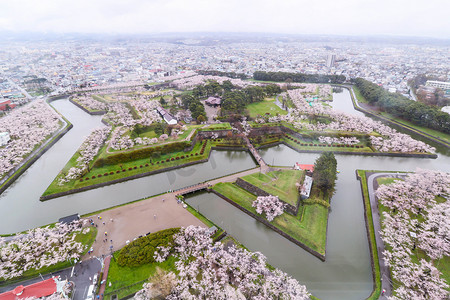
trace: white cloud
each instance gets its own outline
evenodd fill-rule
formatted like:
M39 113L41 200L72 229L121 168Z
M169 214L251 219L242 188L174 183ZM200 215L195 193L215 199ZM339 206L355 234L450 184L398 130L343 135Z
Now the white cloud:
M314 0L231 0L227 1L207 0L133 0L129 1L109 0L13 0L0 0L0 30L74 32L141 33L165 32L214 31L298 33L315 34L379 34L428 36L450 38L450 19L447 14L450 9L450 1L444 0L419 1L415 0Z

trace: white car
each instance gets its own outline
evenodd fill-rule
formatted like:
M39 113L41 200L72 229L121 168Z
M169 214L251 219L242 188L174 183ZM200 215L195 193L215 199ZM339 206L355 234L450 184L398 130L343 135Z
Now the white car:
M94 299L94 291L95 285L93 284L94 285L90 285L86 296L86 300L90 300Z

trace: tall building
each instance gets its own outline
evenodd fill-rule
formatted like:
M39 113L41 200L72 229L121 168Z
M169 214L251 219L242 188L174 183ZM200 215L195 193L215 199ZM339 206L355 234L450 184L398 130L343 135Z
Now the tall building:
M336 59L336 55L334 54L328 54L327 59L327 67L330 68L334 66Z

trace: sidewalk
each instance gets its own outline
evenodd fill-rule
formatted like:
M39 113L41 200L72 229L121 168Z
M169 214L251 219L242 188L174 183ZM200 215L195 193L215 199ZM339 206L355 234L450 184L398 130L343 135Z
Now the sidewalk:
M105 259L104 263L103 274L102 278L100 279L102 283L99 290L99 295L100 295L99 299L102 300L103 298L104 292L106 288L106 284L108 275L110 262L111 260L111 256L107 256Z
M384 243L381 237L380 230L381 232L380 214L378 208L378 202L375 195L375 191L378 186L376 179L379 177L387 177L400 178L404 176L404 173L367 173L370 174L367 178L367 183L373 222L376 244L378 255L378 261L380 268L381 286L381 290L385 290L385 295L380 295L379 299L387 299L388 296L392 295L392 288L389 267L385 264L383 252L385 248Z

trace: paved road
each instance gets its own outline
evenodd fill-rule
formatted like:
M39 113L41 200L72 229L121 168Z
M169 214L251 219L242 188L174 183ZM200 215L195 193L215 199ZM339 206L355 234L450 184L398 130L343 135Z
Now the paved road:
M36 277L36 278L20 282L6 286L0 288L0 293L6 292L11 290L20 285L29 285L40 281L43 279L45 280L54 276L60 276L61 280L67 279L75 283L75 289L74 300L81 300L86 298L88 287L92 284L92 280L95 274L99 273L101 270L101 264L99 260L95 258L91 258L90 260L84 261L80 264L79 263L72 267L48 274L41 277Z
M378 187L376 180L377 178L381 177L404 178L406 173L371 173L367 178L368 191L372 213L373 222L379 261L380 269L380 275L382 280L382 284L381 289L385 291L385 295L380 297L379 299L388 299L387 296L391 296L392 292L391 278L390 276L389 267L385 265L384 257L383 253L384 249L384 243L381 237L380 233L381 229L380 224L380 214L378 208L378 202L375 195L376 188Z
M9 78L7 78L10 84L14 86L18 89L30 100L34 99L33 98L27 91L20 86L14 82Z

